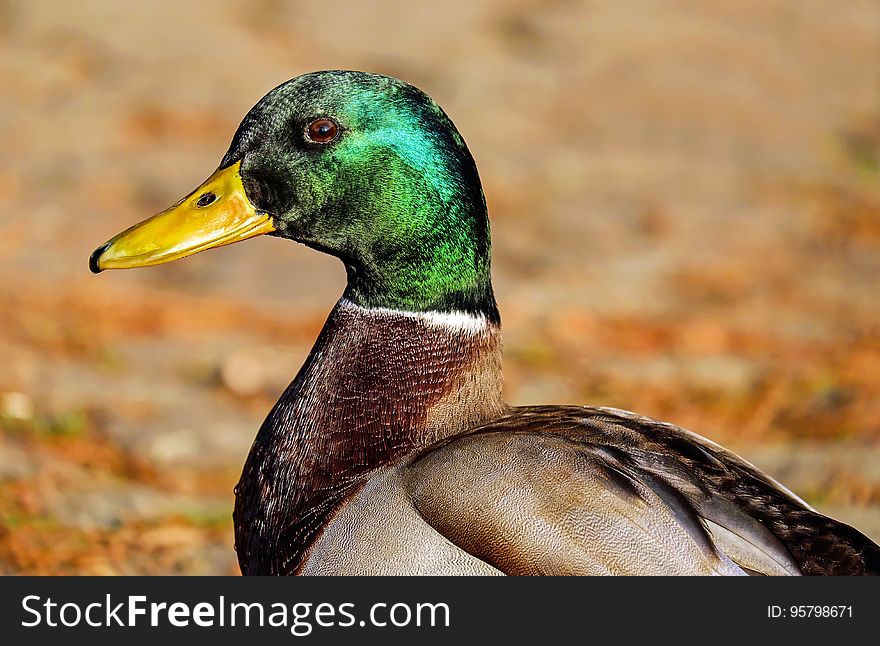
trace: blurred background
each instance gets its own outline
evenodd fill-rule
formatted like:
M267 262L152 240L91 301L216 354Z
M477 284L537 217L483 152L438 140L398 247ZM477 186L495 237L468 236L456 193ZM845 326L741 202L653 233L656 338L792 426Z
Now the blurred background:
M0 573L184 574L237 573L231 527L232 489L261 420L298 369L343 285L344 273L337 261L284 240L260 238L160 267L91 276L86 258L100 242L187 194L216 168L242 116L270 87L314 69L351 68L394 74L434 95L457 124L479 164L493 224L494 275L505 328L507 396L512 403L590 403L630 409L690 428L741 453L825 512L880 540L880 7L876 1L732 0L661 2L489 0L436 3L404 1L308 3L259 0L70 3L0 2L0 458Z

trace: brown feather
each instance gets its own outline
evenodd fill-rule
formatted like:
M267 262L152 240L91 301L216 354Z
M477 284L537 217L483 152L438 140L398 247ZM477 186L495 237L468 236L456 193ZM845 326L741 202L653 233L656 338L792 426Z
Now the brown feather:
M476 332L447 330L424 319L359 308L342 301L330 315L305 365L270 413L256 437L236 490L235 523L236 545L240 566L244 574L288 574L297 572L309 548L340 505L357 492L371 471L392 463L413 450L501 415L507 409L501 398L500 333L491 323Z

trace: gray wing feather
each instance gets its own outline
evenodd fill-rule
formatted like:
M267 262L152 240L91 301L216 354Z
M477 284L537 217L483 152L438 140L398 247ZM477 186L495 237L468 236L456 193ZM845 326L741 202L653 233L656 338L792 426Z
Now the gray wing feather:
M876 574L880 566L880 548L854 529L817 513L796 496L744 460L713 443L678 427L615 409L580 407L528 407L512 409L509 415L463 435L456 436L415 456L406 467L411 497L422 516L455 544L508 573L740 574L743 570L764 575L829 574Z
M588 574L743 574L742 570L713 548L709 533L693 507L675 491L650 476L644 477L607 455L583 451L563 438L546 435L495 433L476 434L449 443L420 457L406 468L409 493L422 517L456 545L508 574L549 575Z

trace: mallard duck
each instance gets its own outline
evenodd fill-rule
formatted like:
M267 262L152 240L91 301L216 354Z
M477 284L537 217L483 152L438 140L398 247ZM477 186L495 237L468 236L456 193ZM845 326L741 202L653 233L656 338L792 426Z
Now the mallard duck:
M90 256L92 272L158 264L262 234L287 238L340 258L347 272L347 285L305 363L259 429L237 487L234 517L237 556L243 574L542 574L721 575L878 574L880 548L857 530L824 516L754 466L711 441L670 424L614 408L567 406L510 407L502 397L500 320L490 277L490 233L486 206L475 162L461 136L443 110L423 92L393 77L350 71L328 71L302 75L271 90L244 118L216 172L178 204L112 238Z

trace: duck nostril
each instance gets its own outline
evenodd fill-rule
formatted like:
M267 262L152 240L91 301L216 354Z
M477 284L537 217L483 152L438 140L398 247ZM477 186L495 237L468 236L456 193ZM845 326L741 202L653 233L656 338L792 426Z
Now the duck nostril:
M213 203L217 199L215 194L211 192L206 192L200 196L196 204L199 208L205 207Z

